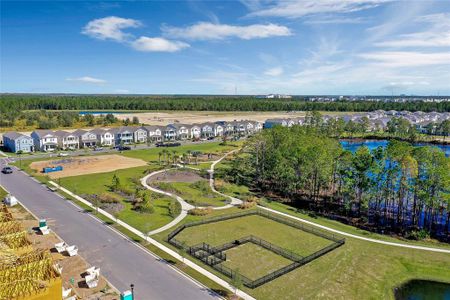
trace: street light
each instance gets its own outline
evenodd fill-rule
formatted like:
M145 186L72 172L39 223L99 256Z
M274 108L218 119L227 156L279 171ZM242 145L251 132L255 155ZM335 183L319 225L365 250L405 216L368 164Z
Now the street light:
M134 300L134 284L133 283L131 284L130 285L132 295L132 299Z

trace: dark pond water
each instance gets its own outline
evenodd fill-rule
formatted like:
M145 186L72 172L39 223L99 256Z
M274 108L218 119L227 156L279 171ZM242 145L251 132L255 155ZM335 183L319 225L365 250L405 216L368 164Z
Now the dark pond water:
M375 149L380 146L384 147L388 147L387 146L389 142L388 140L341 140L340 142L344 149L354 152L360 147L362 146L366 146L371 150ZM417 143L413 145L416 146L431 146L436 147L440 149L444 152L447 157L450 157L450 145L438 145L423 143Z
M450 284L431 281L421 280L412 280L395 290L395 299L398 300L450 300Z

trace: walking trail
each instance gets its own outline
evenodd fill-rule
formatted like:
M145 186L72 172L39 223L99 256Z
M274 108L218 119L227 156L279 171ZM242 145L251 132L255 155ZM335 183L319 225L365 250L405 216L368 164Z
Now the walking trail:
M181 213L173 220L169 223L161 227L151 231L147 234L153 235L164 231L174 226L183 220L187 215L189 210L196 208L196 207L192 205L188 203L181 197L172 193L165 191L159 189L151 186L147 183L149 178L158 174L164 173L169 170L173 170L178 168L171 168L169 169L165 169L153 172L147 175L141 179L141 184L148 189L154 192L168 196L175 199L180 203L181 207ZM210 170L208 170L210 176L209 181L210 186L213 192L230 199L230 203L226 205L218 207L212 207L213 210L221 210L230 208L238 205L242 203L242 200L223 194L215 190L214 185L213 172L214 174L214 166L229 154L232 152L230 152L218 160L213 162L211 166ZM198 171L201 169L196 168L177 165L177 167L182 168L186 168ZM198 208L205 208L203 207L197 207Z

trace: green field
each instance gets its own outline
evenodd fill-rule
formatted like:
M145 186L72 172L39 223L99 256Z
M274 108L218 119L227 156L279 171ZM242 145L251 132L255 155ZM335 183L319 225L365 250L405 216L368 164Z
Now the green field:
M244 244L226 251L227 260L221 264L233 270L237 270L241 274L252 280L255 280L261 277L277 270L292 263L292 261L252 243L246 243Z
M119 177L121 184L127 188L133 190L137 187L136 182L150 170L156 170L153 165L148 167L140 167L118 170L113 172L93 174L61 178L59 181L62 186L79 195L97 194L97 195L110 191L110 187L112 179L115 174ZM152 214L138 212L132 209L132 204L128 201L120 201L124 206L123 210L117 214L117 217L132 226L144 232L158 228L168 223L173 219L169 214L168 207L172 200L171 198L152 193L151 202L155 210Z
M244 217L223 221L186 228L175 239L186 242L187 245L192 246L204 242L213 246L221 245L246 236L253 235L304 257L332 243L331 241L275 221L256 215L252 215Z
M153 184L162 190L173 193L183 198L187 202L195 206L214 206L214 207L226 205L228 198L220 196L212 192L210 189L208 181L203 180L192 183L180 182L169 182L171 183L162 182Z

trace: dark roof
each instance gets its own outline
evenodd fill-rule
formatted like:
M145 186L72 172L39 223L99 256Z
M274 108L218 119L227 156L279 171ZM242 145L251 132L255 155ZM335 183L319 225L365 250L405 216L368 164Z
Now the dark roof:
M54 135L54 132L51 130L35 130L34 133L40 138L41 138L46 135Z
M6 132L8 133L4 133L3 136L13 140L18 138L23 137L30 138L31 140L31 137L25 135L17 132Z

